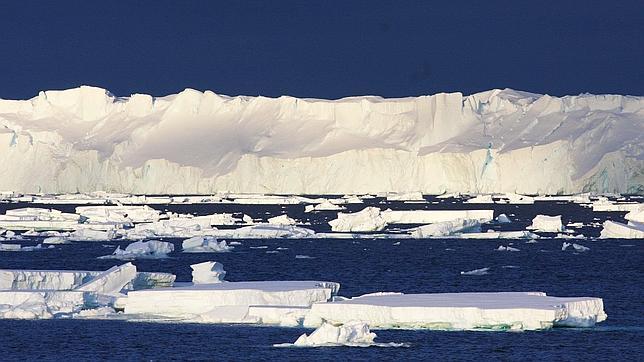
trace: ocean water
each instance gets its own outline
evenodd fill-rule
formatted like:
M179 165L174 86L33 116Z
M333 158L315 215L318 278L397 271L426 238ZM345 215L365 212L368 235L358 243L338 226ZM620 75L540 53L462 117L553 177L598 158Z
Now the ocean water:
M181 239L165 239L175 243L176 250L168 259L134 261L139 270L173 272L180 281L190 281L190 264L210 260L222 262L227 272L226 280L327 280L341 283L340 295L349 297L377 291L416 293L482 291L540 291L557 296L594 296L603 298L608 320L593 328L579 329L564 328L533 332L479 332L408 330L376 330L378 342L406 342L409 348L349 347L300 348L274 348L273 344L292 342L308 329L247 326L88 320L46 320L36 321L0 320L0 360L236 360L544 360L617 360L644 360L644 245L641 240L602 240L590 238L572 241L590 248L587 252L561 251L563 239L541 239L536 243L527 243L523 240L450 240L336 239L296 240L288 239L244 240L230 253L186 254L180 252ZM369 202L384 209L493 208L510 216L514 224L486 226L495 229L522 229L537 214L562 214L565 222L592 224L577 231L591 237L598 236L600 222L607 219L622 220L624 213L597 213L572 203L546 202L530 205L471 205L452 200L416 204L386 203L377 199ZM0 253L0 268L103 270L120 263L115 260L99 260L98 256L110 254L117 245L126 246L128 241L112 242L81 242L40 251ZM309 223L318 231L329 230L326 221L335 217L335 212L304 214L302 205L159 205L159 209L185 213L242 212L257 218L266 218L284 213ZM489 275L467 276L459 272L489 267ZM494 250L500 245L518 248L519 252L501 252ZM73 205L46 205L66 211L73 210ZM1 204L0 209L23 207L25 204ZM35 245L40 240L33 240L23 245ZM366 205L351 205L354 211Z

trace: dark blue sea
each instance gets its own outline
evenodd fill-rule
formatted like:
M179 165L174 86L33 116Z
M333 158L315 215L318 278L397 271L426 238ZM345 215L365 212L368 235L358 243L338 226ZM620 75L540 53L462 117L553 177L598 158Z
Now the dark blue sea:
M110 320L0 320L0 360L341 360L644 360L644 240L595 240L600 230L599 224L607 219L622 220L625 213L592 211L579 205L563 202L538 202L533 205L463 204L456 200L442 200L438 203L405 204L374 199L370 203L383 209L495 208L496 212L509 214L514 224L490 225L485 228L522 230L536 214L563 215L564 222L596 223L578 231L591 238L572 241L590 248L587 252L561 251L563 239L541 239L536 243L527 243L523 240L436 240L337 239L297 240L288 239L244 240L230 253L186 254L180 252L181 239L165 239L175 243L176 250L168 259L134 261L139 271L159 271L176 273L179 281L190 281L190 264L211 260L223 263L230 281L261 280L327 280L341 283L340 295L349 297L379 291L420 293L482 291L542 291L555 296L594 296L603 298L608 320L593 328L581 329L562 328L535 332L478 332L407 330L376 330L378 342L403 342L411 344L409 348L351 347L298 348L274 348L273 344L292 342L308 329L222 325L151 323ZM81 242L40 251L0 253L0 269L66 269L103 270L120 263L116 260L99 260L98 256L110 254L117 245L126 246L130 241L112 242ZM291 217L311 223L310 227L320 231L328 230L327 220L335 218L335 212L305 214L303 206L209 204L205 205L156 205L160 210L201 215L217 212L245 213L260 219L286 213ZM75 205L0 204L0 210L27 206L55 208L72 212ZM467 276L459 272L490 267L489 275ZM520 252L501 252L494 250L500 245L511 245ZM367 205L350 205L350 210L359 210ZM22 245L35 245L40 241L35 239ZM311 258L295 258L305 254Z

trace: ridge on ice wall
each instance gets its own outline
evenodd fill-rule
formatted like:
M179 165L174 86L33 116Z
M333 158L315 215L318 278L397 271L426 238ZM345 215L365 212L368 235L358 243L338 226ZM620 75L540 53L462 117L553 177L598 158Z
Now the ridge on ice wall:
M644 97L588 94L560 98L511 90L492 90L467 96L458 93L391 99L369 96L333 100L228 96L188 89L175 95L156 98L142 93L121 99L100 88L85 86L73 89L43 92L29 100L0 100L0 190L57 193L103 191L154 194L212 193L219 191L258 193L325 194L420 191L424 193L465 192L470 193L513 192L527 194L546 194L590 192L644 193Z

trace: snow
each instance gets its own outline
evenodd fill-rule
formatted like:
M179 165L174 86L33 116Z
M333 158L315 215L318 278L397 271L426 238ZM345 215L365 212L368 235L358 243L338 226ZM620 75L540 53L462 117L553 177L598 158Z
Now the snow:
M487 329L537 330L563 326L568 327L590 327L606 319L602 299L589 297L569 298L551 297L544 293L518 292L501 292L499 293L461 293L368 295L345 300L313 304L310 313L306 316L305 325L320 325L322 320L333 324L341 324L356 320L361 321L376 329L397 328L413 329L418 328L465 330Z
M152 289L128 292L125 310L126 314L148 314L167 317L175 317L192 319L196 316L211 313L218 316L220 307L233 307L241 309L239 321L243 322L249 315L249 306L267 306L310 307L313 303L327 301L339 290L339 284L330 282L308 281L267 281L263 282L235 282L200 284L180 287Z
M603 223L602 230L599 237L604 239L608 238L631 239L644 239L644 226L640 226L642 224L629 222L629 224L624 224L608 220Z
M118 259L122 260L145 259L153 259L166 258L168 254L174 250L174 246L172 243L155 240L151 240L147 241L138 241L130 244L123 250L118 246L115 250L112 255L102 256L98 258L105 259Z
M329 225L332 227L332 231L341 232L362 232L381 231L386 227L387 223L381 215L380 209L373 207L367 207L360 211L353 213L338 213L336 219L329 221Z
M213 237L205 237L197 236L185 240L182 242L182 246L183 252L192 253L226 252L231 251L234 247L227 245L226 241L217 241L217 239Z
M217 262L207 261L200 263L191 265L192 270L192 283L196 285L198 284L202 284L219 283L223 282L226 273L223 268L223 264Z
M556 97L499 88L470 95L451 93L388 99L372 96L353 97L336 100L229 96L187 89L178 94L160 97L139 94L119 98L100 88L84 86L60 91L43 91L30 100L0 100L0 157L0 190L37 193L89 193L100 190L144 194L213 194L219 191L277 194L322 194L407 193L440 194L450 192L473 193L567 194L582 192L636 192L642 185L642 97L611 95L587 95ZM149 203L172 203L172 197L148 197Z
M563 227L561 219L561 215L556 216L538 215L532 220L532 224L527 228L529 229L538 231L543 232L559 232L563 231Z

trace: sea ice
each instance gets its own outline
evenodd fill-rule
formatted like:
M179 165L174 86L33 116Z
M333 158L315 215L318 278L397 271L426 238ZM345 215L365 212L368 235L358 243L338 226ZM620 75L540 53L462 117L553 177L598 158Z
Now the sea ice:
M232 251L233 247L228 245L225 240L219 241L214 237L208 237L197 236L185 240L182 242L182 246L183 252L192 253L200 253L223 252Z
M478 276L490 274L489 273L490 268L489 267L485 267L485 268L476 269L469 271L461 271L460 274L463 275L469 275Z
M499 251L507 251L516 252L521 250L510 246L504 246L500 245L496 250Z
M145 259L151 259L166 258L168 254L174 250L174 246L172 243L156 240L150 240L148 241L138 241L130 244L123 250L118 246L112 255L103 256L98 258L105 259L118 259L122 260Z
M542 232L559 232L563 231L563 227L561 219L561 215L556 216L538 215L532 220L532 224L527 228L529 229Z
M377 335L369 330L369 326L365 323L358 321L351 321L339 326L335 326L328 323L324 323L309 335L303 334L293 343L293 346L300 347L355 346L364 347L372 346ZM277 345L280 346L287 346L285 345Z
M497 216L496 221L499 223L510 223L512 222L508 216L504 214L501 214Z
M202 284L219 283L223 282L226 273L223 268L223 264L217 262L207 261L200 263L191 265L192 270L192 283L196 285L198 284Z
M600 234L600 238L608 238L631 239L644 239L644 226L642 226L638 223L629 222L629 224L624 224L608 220L603 223L603 228Z
M381 231L386 227L387 223L383 218L379 209L375 207L367 207L360 211L355 213L338 213L336 219L329 221L333 231L340 232L362 232Z
M268 223L274 225L294 225L298 222L287 215L281 215L279 216L273 217L268 219Z
M413 329L418 328L468 330L479 329L491 329L536 330L562 326L569 327L590 327L606 319L602 299L589 297L571 298L549 297L545 293L502 292L498 293L461 293L368 295L340 301L315 303L306 317L304 324L308 326L320 325L323 321L334 324L340 324L358 320L378 329L395 328Z
M466 219L457 219L450 221L444 221L418 227L411 232L411 236L414 238L419 238L440 237L449 236L458 233L463 233L480 231L480 223L478 220Z
M137 268L131 263L127 263L119 266L115 266L96 276L91 280L74 289L80 291L93 292L103 294L112 295L120 292L124 287L135 279L137 275Z

